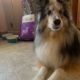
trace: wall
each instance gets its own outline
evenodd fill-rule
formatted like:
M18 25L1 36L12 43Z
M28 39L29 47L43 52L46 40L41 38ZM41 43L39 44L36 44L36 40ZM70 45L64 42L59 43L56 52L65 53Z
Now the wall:
M8 32L7 31L7 26L5 16L3 5L2 0L0 0L0 33Z

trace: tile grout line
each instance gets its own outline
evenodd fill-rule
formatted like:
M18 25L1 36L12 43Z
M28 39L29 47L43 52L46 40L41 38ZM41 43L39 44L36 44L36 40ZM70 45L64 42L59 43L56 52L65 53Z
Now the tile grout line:
M12 68L18 79L19 80L21 80L18 74L12 65L12 64L7 54L5 53L6 58L7 56L8 62Z

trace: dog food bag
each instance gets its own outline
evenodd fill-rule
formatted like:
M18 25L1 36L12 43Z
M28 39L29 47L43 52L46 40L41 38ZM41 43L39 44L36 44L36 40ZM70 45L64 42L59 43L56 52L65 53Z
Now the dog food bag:
M34 38L34 30L35 22L35 18L34 14L29 14L31 15L27 15L23 16L22 20L21 29L20 38L24 40L33 40Z
M22 40L33 40L34 38L34 33L35 19L35 9L36 5L35 4L35 0L22 0L22 5L23 13L21 22L21 26L20 37Z

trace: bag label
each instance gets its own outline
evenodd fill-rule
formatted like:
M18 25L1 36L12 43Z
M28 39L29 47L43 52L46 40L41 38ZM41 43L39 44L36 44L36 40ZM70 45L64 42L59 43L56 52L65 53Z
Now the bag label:
M22 23L30 22L34 22L35 20L35 15L33 14L29 14L31 15L27 15L23 16L22 21Z

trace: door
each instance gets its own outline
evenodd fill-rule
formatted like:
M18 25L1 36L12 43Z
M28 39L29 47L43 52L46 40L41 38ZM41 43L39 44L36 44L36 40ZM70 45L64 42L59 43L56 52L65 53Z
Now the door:
M8 27L8 32L12 32L18 34L20 33L20 23L22 15L22 9L21 0L3 0L4 7L6 18L7 23Z

